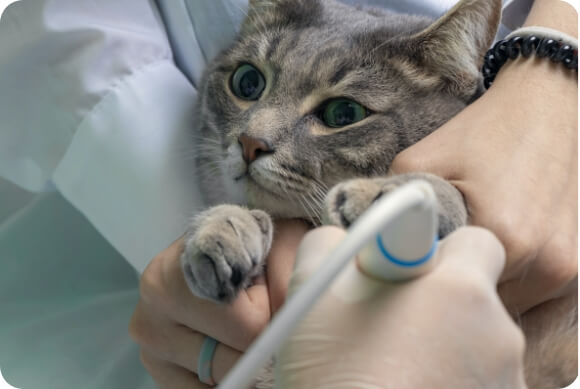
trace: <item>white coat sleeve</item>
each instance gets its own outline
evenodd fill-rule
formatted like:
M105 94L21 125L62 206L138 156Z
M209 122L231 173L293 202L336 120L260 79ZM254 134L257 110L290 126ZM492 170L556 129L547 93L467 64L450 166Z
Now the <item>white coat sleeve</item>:
M203 207L191 166L195 145L191 128L194 119L192 109L203 67L233 36L245 11L246 0L219 0L208 2L159 0L167 27L152 0L100 0L23 0L8 7L0 21L0 176L29 191L57 190L84 215L111 244L138 270L142 271L152 257L184 232L188 217ZM165 31L171 36L171 45Z
M183 233L188 217L202 206L191 168L194 143L191 127L194 119L192 109L197 91L175 65L161 19L153 2L140 0L23 0L8 7L0 21L0 176L29 191L57 190L84 215L97 229L138 271L142 271L151 258Z
M533 4L533 0L505 0L502 15L502 25L510 30L514 30L522 26Z

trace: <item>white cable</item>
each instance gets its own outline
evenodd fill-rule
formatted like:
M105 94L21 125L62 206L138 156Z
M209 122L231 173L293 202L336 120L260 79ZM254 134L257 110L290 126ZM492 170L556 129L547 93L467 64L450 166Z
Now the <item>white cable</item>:
M245 354L229 373L218 387L222 389L236 389L245 388L254 380L260 369L264 366L283 343L297 324L310 310L334 279L356 254L400 215L409 209L418 206L426 206L433 207L434 196L431 187L423 181L413 181L389 193L375 203L353 224L344 240L327 256L322 265L311 277L283 306L263 333L250 347Z

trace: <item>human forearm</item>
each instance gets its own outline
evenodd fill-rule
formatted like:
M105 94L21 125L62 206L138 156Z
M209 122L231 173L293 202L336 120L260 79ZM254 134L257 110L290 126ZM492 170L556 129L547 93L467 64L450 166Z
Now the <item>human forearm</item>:
M560 131L567 130L565 136L570 136L570 130L577 131L577 121L578 93L577 72L570 70L560 64L555 64L545 58L541 59L533 57L525 58L519 57L515 60L506 62L499 72L494 82L494 88L490 89L491 94L503 95L506 104L518 106L520 112L525 112L530 101L535 105L541 106L542 115L534 115L534 119L546 119L553 120L551 116L557 116L561 122L566 122L567 126L563 126L553 122L547 123L554 128L560 128ZM537 26L554 29L576 38L578 37L578 15L571 5L562 0L535 0L523 27ZM554 109L553 105L556 101L559 109Z
M562 32L577 38L578 36L578 15L574 8L569 4L562 0L536 0L534 3L526 20L523 26L540 26L555 29Z
M566 293L576 276L577 214L577 72L551 60L533 55L507 61L500 69L490 89L478 99L437 131L397 156L391 169L399 173L414 171L428 171L448 179L463 193L470 211L470 222L490 229L498 235L506 247L508 260L500 291L511 311L523 312L541 302ZM528 26L557 27L561 32L570 33L569 26L576 24L577 16L570 6L559 0L537 0L527 22Z
M529 58L519 57L515 60L509 61L502 66L494 83L494 87L490 90L491 94L502 95L506 104L518 106L518 111L523 113L531 109L534 114L538 108L543 115L533 115L534 120L545 118L552 128L558 128L569 138L573 132L577 132L577 72L570 70L560 64L555 64L545 58L541 59L533 57ZM578 15L573 7L563 0L536 0L533 5L523 27L543 27L553 29L577 38ZM540 106L526 108L530 103ZM556 101L559 109L552 109ZM557 116L558 124L551 121Z

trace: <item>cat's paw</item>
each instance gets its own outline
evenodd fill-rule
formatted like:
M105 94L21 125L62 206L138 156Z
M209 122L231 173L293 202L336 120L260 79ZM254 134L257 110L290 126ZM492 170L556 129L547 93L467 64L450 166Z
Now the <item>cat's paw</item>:
M360 216L368 209L370 205L384 194L390 192L398 186L398 182L393 182L388 178L363 178L361 179L354 179L340 183L332 188L327 195L325 203L324 223L340 226L344 228L348 228Z
M409 173L385 177L355 179L343 182L331 189L326 198L324 220L325 224L332 224L347 228L370 207L374 201L398 187L414 179L422 179L430 183L434 190L438 201L438 205L439 237L442 238L457 228L467 223L467 210L461 194L453 185L439 177L425 173Z
M220 303L232 301L240 290L244 289L250 285L253 278L261 274L264 260L270 249L273 233L273 224L268 214L259 210L249 210L242 207L231 205L220 205L203 212L195 218L185 238L185 246L181 258L181 266L188 286L196 296Z

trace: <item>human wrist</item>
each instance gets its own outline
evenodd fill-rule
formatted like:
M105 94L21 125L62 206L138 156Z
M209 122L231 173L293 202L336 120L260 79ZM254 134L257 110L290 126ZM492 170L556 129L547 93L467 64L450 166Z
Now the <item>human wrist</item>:
M557 95L559 100L575 100L577 95L577 73L559 64L544 58L537 58L532 56L528 58L519 57L514 60L508 60L502 67L498 73L493 85L495 87L501 84L502 88L514 88L526 93L534 91L542 92L541 95L529 97L542 97L544 93Z
M523 26L537 26L555 29L578 39L578 16L576 10L569 4L562 0L538 0L535 1Z
M490 103L494 105L493 109L498 110L499 114L509 112L509 116L504 116L506 124L513 123L513 131L519 128L523 131L529 131L534 128L541 128L543 132L549 131L560 132L560 134L568 137L577 131L577 115L578 95L577 72L566 68L559 63L554 63L545 58L537 58L532 56L528 58L519 57L514 60L509 60L501 67L491 87L484 95L482 100L491 100Z
M500 68L489 92L504 94L510 101L509 108L515 110L515 103L519 109L525 109L525 104L532 105L536 102L549 108L551 102L558 101L558 114L568 116L573 122L577 122L577 71L569 69L562 63L554 63L547 58L539 58L533 53L528 59L521 55L513 60L507 60ZM552 29L569 36L572 39L577 39L577 14L572 6L561 0L541 0L535 1L523 27L536 28L540 30L544 28ZM561 102L567 109L560 107ZM542 38L541 33L537 38Z

